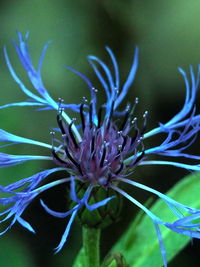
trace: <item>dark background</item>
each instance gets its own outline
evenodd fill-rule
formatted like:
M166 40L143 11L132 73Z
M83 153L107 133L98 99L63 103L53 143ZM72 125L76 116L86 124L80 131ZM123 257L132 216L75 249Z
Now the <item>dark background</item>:
M103 1L69 0L51 1L45 0L19 1L9 0L0 2L0 48L6 45L15 69L24 82L29 86L27 78L18 61L10 40L16 38L15 29L25 33L30 30L29 44L33 62L37 64L43 44L49 40L53 41L48 50L45 58L43 70L43 80L51 95L56 99L60 97L64 98L65 103L79 103L83 96L88 96L87 88L82 81L62 66L69 65L81 71L95 81L95 77L86 60L86 55L93 54L107 60L104 46L109 45L113 50L120 64L121 80L125 80L129 70L134 52L135 45L139 46L140 52L137 76L126 101L131 101L135 96L139 97L138 115L145 111L149 110L148 129L156 126L158 122L165 122L180 109L184 99L185 88L183 80L177 69L178 65L189 71L190 63L196 67L200 60L200 16L200 2L193 0L171 0L167 1L159 0L145 1L127 0ZM81 245L81 231L78 224L73 225L68 243L58 255L53 255L53 249L58 243L66 225L66 221L54 218L45 213L36 199L27 210L24 216L30 221L37 231L37 235L32 235L16 225L12 230L0 239L0 266L21 267L25 266L36 267L71 266L74 257ZM0 111L1 121L1 128L22 136L46 142L52 141L49 134L51 126L55 126L55 119L56 113L52 111L40 112L30 108L11 108ZM183 171L168 167L154 167L139 168L136 175L143 183L165 192L187 173ZM0 105L25 100L26 98L12 79L7 69L2 51L0 57L0 72L1 90ZM102 253L105 254L117 238L125 229L137 210L129 203L124 202L126 213L122 212L121 221L103 232L102 241ZM1 170L0 174L3 185L53 166L44 162L40 163L33 162L18 166ZM194 240L193 245L189 244L168 266L172 267L199 266L198 260L199 244ZM50 207L65 210L65 197L66 189L61 186L44 194L43 199L48 201ZM23 145L11 149L13 154L28 154L34 152L45 156L45 150L38 151ZM144 201L149 197L144 193L133 192L139 200ZM160 143L157 137L147 141L147 147Z

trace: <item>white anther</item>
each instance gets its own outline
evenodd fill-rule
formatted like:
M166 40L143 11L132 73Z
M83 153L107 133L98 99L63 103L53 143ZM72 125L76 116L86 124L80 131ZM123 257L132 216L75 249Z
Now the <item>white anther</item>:
M127 113L130 109L130 105L129 103L126 107L125 111L126 110Z
M140 143L143 139L143 137L140 137L137 142Z
M94 91L95 93L99 92L97 91L99 90L94 87L92 87L92 91Z
M116 94L119 94L119 91L117 87L114 88Z
M143 115L143 118L146 118L148 114L148 111L145 111Z
M133 124L135 124L137 120L137 117L136 117L130 122Z
M118 149L121 150L122 149L122 145L120 145L122 144L118 145Z
M83 101L85 104L88 100L87 101L86 97L83 97Z

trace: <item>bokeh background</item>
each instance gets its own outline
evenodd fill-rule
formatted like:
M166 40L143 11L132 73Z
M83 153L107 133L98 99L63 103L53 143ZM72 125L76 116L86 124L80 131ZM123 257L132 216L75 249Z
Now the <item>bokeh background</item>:
M6 46L13 64L19 75L26 84L30 86L27 78L16 56L11 40L16 38L16 29L24 33L30 31L29 43L33 62L37 64L42 46L49 40L53 41L48 50L45 59L43 69L43 80L50 93L55 99L62 97L66 103L79 103L83 96L88 96L87 88L81 80L62 66L69 65L81 71L95 81L95 77L86 59L86 55L95 54L106 61L107 57L104 46L109 45L113 50L120 64L121 80L125 80L129 70L134 52L135 44L140 48L139 67L136 79L128 96L128 101L133 101L134 97L139 97L139 103L137 113L139 117L145 110L149 110L148 129L156 126L158 122L164 122L179 110L184 100L185 89L183 80L177 69L178 65L188 71L191 63L195 68L200 61L200 2L195 0L150 0L114 0L89 1L83 0L60 0L56 1L42 0L8 0L0 2L0 47ZM0 266L25 267L55 267L71 266L75 255L81 247L81 230L79 224L74 224L68 243L58 255L53 255L53 249L58 243L66 225L66 221L54 218L45 213L39 205L39 200L35 200L23 215L32 223L38 234L33 235L17 225L8 233L0 238ZM35 111L31 108L10 108L0 111L1 128L19 135L46 142L51 141L49 133L52 127L56 125L56 111ZM137 170L135 176L142 182L165 192L184 176L187 172L167 167L144 167ZM0 52L0 72L1 90L0 105L26 99L8 72L2 52ZM102 251L104 255L125 229L137 211L131 204L124 202L126 212L122 212L121 221L105 230L102 237ZM23 165L0 170L1 184L6 184L53 166L48 163L31 162ZM170 267L185 266L199 266L199 243L195 241L185 248L169 265ZM66 210L65 198L67 189L62 186L48 192L41 196L51 207L60 210ZM8 152L23 154L35 153L44 155L48 151L36 149L22 145L8 148ZM139 200L144 201L150 196L142 192L132 192ZM145 146L159 144L159 138L148 141ZM1 231L6 226L0 226ZM100 90L99 97L103 97Z

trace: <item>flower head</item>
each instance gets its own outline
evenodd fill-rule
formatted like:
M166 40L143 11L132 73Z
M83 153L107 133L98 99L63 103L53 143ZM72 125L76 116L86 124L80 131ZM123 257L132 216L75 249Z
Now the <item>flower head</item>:
M40 110L54 109L57 113L58 133L52 132L52 145L12 134L0 128L0 141L6 143L2 147L8 144L30 144L34 146L41 146L51 151L45 155L15 155L0 153L0 167L11 166L33 160L48 160L54 162L55 167L38 173L6 186L0 186L2 192L10 194L8 197L0 198L0 203L8 207L0 214L3 218L1 222L12 218L10 225L2 233L6 232L16 221L30 231L34 232L32 226L22 218L22 214L32 200L41 193L61 183L70 183L70 196L74 203L73 207L65 212L54 211L41 200L41 204L46 211L53 216L61 218L70 217L60 242L56 249L56 253L62 248L67 239L72 224L76 216L83 207L90 211L96 210L111 203L116 196L107 194L93 203L89 202L94 191L99 187L106 192L110 190L125 197L145 212L151 218L154 223L160 246L164 264L167 267L165 251L159 226L163 225L175 232L192 237L200 238L199 224L193 222L200 217L200 210L186 206L149 187L134 181L133 173L136 166L147 165L169 165L193 171L200 171L200 164L187 164L177 161L177 157L195 160L199 160L200 156L189 154L186 149L195 141L196 136L200 129L200 115L196 113L195 107L196 95L200 77L199 68L196 78L192 66L190 70L190 82L184 70L179 70L184 79L186 86L186 98L183 107L172 119L165 123L161 123L153 130L146 132L147 111L143 115L143 127L139 129L134 111L138 101L137 97L123 112L118 109L134 80L138 63L138 48L135 49L135 54L129 75L123 85L120 84L118 64L114 55L110 48L105 48L113 65L114 74L103 61L94 56L88 56L88 61L100 82L106 96L106 102L102 104L97 103L97 90L86 76L71 67L66 67L82 78L88 87L91 95L91 100L84 99L80 104L65 104L62 99L55 101L44 86L41 76L41 69L43 60L48 44L44 46L37 70L33 66L27 45L28 35L23 36L18 32L19 43L12 41L20 61L32 84L34 91L29 90L19 78L13 68L5 47L4 52L7 65L12 76L21 89L30 98L22 102L7 104L0 108L5 108L15 106L38 106ZM173 223L164 221L127 193L121 189L121 183L125 183L152 193L162 199L177 218ZM155 147L145 148L145 139L161 133L166 134L166 139ZM52 173L64 170L68 172L69 177L60 179L53 182L48 182L48 176ZM82 183L86 188L81 198L77 193L76 183ZM76 119L72 118L65 112L69 109L74 111L81 123L77 126ZM162 157L169 156L172 160L162 160L146 159L156 154ZM46 185L41 185L41 181L46 181ZM183 216L182 210L188 215Z

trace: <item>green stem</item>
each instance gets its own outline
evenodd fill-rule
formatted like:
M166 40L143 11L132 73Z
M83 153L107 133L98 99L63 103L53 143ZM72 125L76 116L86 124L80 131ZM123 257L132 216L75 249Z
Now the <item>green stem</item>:
M100 238L100 229L91 228L87 228L83 227L83 246L85 253L86 266L89 267L99 267L100 265L100 255L99 250L100 244L99 246Z

